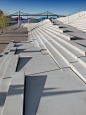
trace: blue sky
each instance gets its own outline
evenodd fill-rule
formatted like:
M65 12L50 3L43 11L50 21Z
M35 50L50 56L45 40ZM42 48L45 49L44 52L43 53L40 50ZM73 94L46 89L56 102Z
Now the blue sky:
M22 8L23 9L22 12L29 13L41 13L47 11L49 11L55 14L59 14L64 15L68 14L80 8L81 7L85 6L86 4L86 0L70 0L72 1L68 0L0 0L0 9L1 9L10 13L14 13L18 11L19 8ZM85 9L86 11L86 8Z

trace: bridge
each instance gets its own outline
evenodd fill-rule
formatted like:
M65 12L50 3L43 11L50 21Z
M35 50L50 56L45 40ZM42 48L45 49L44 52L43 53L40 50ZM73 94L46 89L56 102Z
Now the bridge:
M54 14L48 11L41 13L29 14L31 13L25 13L20 11L12 14L9 14L9 16L20 16L18 17L23 16L47 16L48 19L48 16L57 16L57 18L60 17L65 17L65 15L60 15Z

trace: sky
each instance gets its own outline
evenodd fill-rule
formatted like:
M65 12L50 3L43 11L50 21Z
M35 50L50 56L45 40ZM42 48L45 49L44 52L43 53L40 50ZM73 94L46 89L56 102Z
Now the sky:
M4 11L11 13L9 14L17 12L20 8L22 8L21 11L25 13L40 13L48 11L55 14L66 15L86 5L86 0L0 0L0 9ZM86 10L86 7L83 9Z

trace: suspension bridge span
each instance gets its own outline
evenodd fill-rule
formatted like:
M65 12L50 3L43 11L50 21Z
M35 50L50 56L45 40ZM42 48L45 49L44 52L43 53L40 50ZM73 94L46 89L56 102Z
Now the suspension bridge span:
M65 17L65 15L59 15L52 13L48 11L41 13L37 13L33 14L29 13L25 13L20 11L17 12L12 14L9 14L9 16L47 16L47 18L50 16L57 16L57 18L60 17Z

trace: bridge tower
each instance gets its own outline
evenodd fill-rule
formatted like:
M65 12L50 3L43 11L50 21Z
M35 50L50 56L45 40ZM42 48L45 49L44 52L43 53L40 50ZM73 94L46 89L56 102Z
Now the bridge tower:
M48 10L47 12L47 20L48 18Z
M47 18L48 20L48 16L47 14Z
M20 10L18 13L18 26L20 26Z

